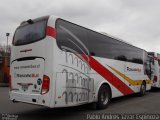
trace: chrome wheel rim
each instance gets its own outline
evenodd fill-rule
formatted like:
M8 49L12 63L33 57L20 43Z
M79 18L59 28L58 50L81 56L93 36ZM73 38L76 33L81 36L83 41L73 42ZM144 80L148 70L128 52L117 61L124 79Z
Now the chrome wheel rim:
M145 85L143 83L142 88L142 92L144 95L145 91Z
M108 95L105 91L101 94L101 100L104 105L108 103L109 100Z

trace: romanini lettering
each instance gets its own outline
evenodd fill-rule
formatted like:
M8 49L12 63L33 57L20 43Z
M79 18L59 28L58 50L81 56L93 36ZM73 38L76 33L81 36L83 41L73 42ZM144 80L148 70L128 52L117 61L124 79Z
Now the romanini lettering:
M139 68L133 68L127 67L127 71L134 71L141 72L141 69Z
M14 77L21 77L19 78L26 77L39 77L39 74L33 74L35 73L29 74L16 74L15 72Z

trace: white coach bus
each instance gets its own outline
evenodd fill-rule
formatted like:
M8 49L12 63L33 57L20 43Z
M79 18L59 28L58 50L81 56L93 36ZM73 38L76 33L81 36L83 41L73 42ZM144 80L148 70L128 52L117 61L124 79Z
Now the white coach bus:
M153 76L152 80L151 78L152 82L151 86L154 88L160 88L160 54L153 52L148 52L149 55L153 57Z
M17 101L47 106L51 108L75 106L88 103L94 103L98 109L106 108L111 98L137 93L144 95L146 91L151 89L151 73L150 64L151 64L146 51L129 44L110 36L99 33L53 16L48 16L32 20L30 19L21 23L19 27L16 29L11 50L11 67L10 94L10 98L13 102Z

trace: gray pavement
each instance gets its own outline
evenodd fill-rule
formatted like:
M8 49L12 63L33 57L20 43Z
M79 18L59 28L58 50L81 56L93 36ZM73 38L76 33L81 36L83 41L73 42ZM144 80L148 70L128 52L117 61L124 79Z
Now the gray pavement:
M1 114L18 115L18 120L31 120L29 119L38 120L44 120L42 119L49 120L61 120L65 119L72 120L78 119L76 120L86 120L88 115L90 118L92 115L107 114L140 114L145 113L156 114L160 114L160 89L156 90L149 91L146 95L142 97L138 97L137 94L113 99L107 109L101 110L96 110L88 109L88 105L78 106L79 107L62 108L58 108L54 109L48 108L41 106L34 105L23 103L17 102L19 103L13 103L9 100L9 96L8 87L0 87L0 112ZM0 119L2 118L0 115Z

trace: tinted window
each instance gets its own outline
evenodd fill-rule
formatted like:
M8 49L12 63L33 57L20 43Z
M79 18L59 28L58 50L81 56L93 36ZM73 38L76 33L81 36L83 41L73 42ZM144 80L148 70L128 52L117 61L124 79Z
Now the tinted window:
M108 36L97 33L93 31L89 31L89 29L87 34L88 38L88 43L90 43L89 45L89 49L92 54L93 52L95 56L118 60L131 62L136 63L142 64L143 62L143 50L140 49L133 46L127 44L118 40L116 40Z
M152 72L151 69L151 64L153 60L153 57L149 55L146 53L144 55L144 74L145 74L151 79Z
M160 66L160 54L157 54L158 59L158 63Z
M154 52L148 52L148 55L152 56L153 58L154 56Z
M42 21L37 21L32 24L27 24L23 25L18 28L17 29L15 33L13 44L16 45L23 45L35 42L40 40L44 38L45 37L45 33L46 29L47 20L40 20Z
M87 55L89 54L88 46L87 42L87 38L86 34L87 30L82 28L82 27L77 26L68 22L62 21L63 20L59 20L56 22L57 38L57 42L58 46L62 49L65 49L67 51L81 53L83 53Z
M118 60L131 62L136 63L143 64L143 50L140 49L110 37L93 31L82 27L60 19L58 19L56 23L57 37L57 43L60 48L60 49L64 49L68 51L82 53L88 54L94 56L112 59Z
M154 66L154 52L148 52L148 56L149 54L152 58L153 56L153 62L152 62Z

